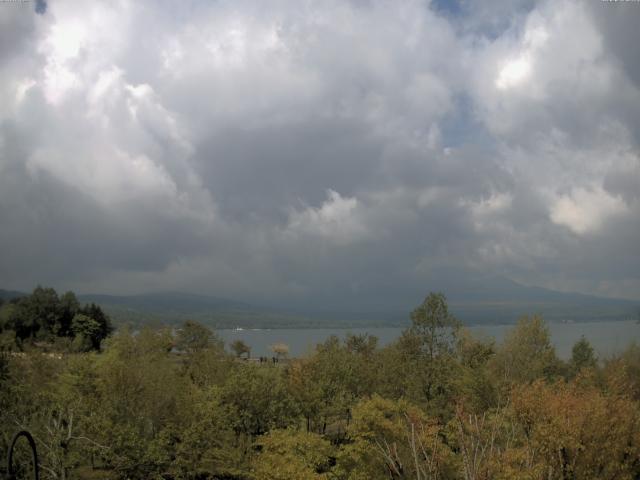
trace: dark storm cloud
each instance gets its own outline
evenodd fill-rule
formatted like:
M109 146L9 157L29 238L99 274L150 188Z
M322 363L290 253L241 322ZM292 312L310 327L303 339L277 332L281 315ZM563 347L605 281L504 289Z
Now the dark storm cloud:
M43 282L59 285L61 278L68 282L93 279L111 271L126 270L160 272L186 252L196 255L209 251L212 241L208 234L198 222L172 214L157 208L152 199L141 199L133 204L121 205L127 212L100 204L94 197L75 186L62 181L45 171L30 173L18 162L3 169L3 187L0 192L0 217L4 225L12 225L0 232L0 245L4 253L0 258L0 277L13 278L15 282L29 284L36 275ZM20 159L20 148L9 152L12 141L2 153Z
M640 85L640 60L637 54L637 27L640 20L640 9L631 2L588 2L594 19L602 35L602 39L607 47L607 53L615 56L629 77L636 85Z
M311 119L294 125L276 126L266 126L260 129L222 128L199 146L196 158L198 169L210 189L217 197L225 199L220 207L225 215L235 219L244 219L257 216L264 220L272 219L282 222L288 206L299 205L302 199L316 205L324 201L327 186L347 195L353 195L359 186L370 182L380 162L380 149L384 147L379 140L368 138L368 132L365 126L339 120Z
M36 0L35 3L35 12L41 15L45 14L47 10L47 1L45 0Z
M28 288L43 281L64 288L118 292L175 289L319 308L388 310L417 302L426 289L454 289L472 275L504 275L524 282L609 295L637 296L638 171L636 61L624 50L629 34L615 31L617 18L597 18L595 9L570 2L460 3L458 9L421 2L345 2L277 4L189 2L185 5L93 2L80 12L73 1L51 3L45 16L0 13L1 25L10 25L16 36L15 49L0 47L0 98L6 107L0 114L0 224L0 251L0 274L7 288Z
M606 49L607 58L616 63L617 67L626 74L626 79L633 83L636 89L640 87L640 59L636 52L638 40L637 27L640 21L640 8L633 2L590 2L589 6L593 20L597 25L602 36L602 41ZM640 145L640 111L637 107L637 102L629 101L625 99L615 106L617 115L624 115L626 122L632 130L635 137L636 147ZM618 88L624 89L624 85L619 85Z

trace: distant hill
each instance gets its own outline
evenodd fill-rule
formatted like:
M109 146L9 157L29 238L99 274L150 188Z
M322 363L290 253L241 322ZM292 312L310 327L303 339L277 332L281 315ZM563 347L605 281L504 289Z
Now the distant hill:
M98 303L118 322L138 324L143 323L178 323L186 319L193 319L217 328L285 328L383 326L403 326L408 324L410 311L417 305L410 305L405 310L369 311L365 308L344 310L337 308L330 310L295 308L284 305L280 307L258 305L213 297L172 292L130 296L90 295L78 296L81 301ZM537 287L528 287L500 277L492 280L480 281L475 285L453 288L446 292L452 313L466 324L489 324L514 323L521 316L527 314L541 314L549 321L576 321L623 320L637 317L640 302L599 297L574 293L564 293Z
M317 326L316 322L301 315L280 312L270 307L256 306L246 303L217 297L175 292L162 292L127 296L92 294L78 295L78 299L85 304L91 302L101 305L117 324L129 324L137 327L144 324L177 324L187 320L195 320L215 328L280 328L294 326Z
M92 294L78 295L78 299L83 302L118 306L146 311L182 314L187 314L197 312L242 311L253 309L249 304L210 296L173 292L162 292L137 295L123 296Z
M366 300L360 309L358 305L345 308L335 306L330 310L311 307L295 307L285 304L267 306L210 296L173 292L162 292L128 296L93 294L77 295L82 303L98 303L117 325L129 324L136 328L142 325L178 324L186 320L195 320L215 328L286 328L392 326L408 326L410 312L421 300L407 302L407 308L390 307L386 310L367 308ZM509 324L526 314L540 314L550 322L637 319L640 312L640 301L605 298L575 293L565 293L538 287L525 286L503 277L476 275L448 275L444 273L431 285L425 285L425 291L441 291L446 294L452 313L466 324ZM8 299L26 295L21 292L0 290L0 298Z
M395 304L385 305L385 292L363 294L344 308L333 306L332 310L312 310L299 307L297 312L313 318L340 320L347 324L351 323L362 324L408 325L410 312L422 301L429 291L441 292L446 295L451 312L465 324L513 324L523 315L541 314L547 320L553 322L577 322L637 319L640 312L640 301L607 298L570 292L562 292L534 286L526 286L505 277L467 270L446 268L430 272L429 279L420 282L420 286L413 289L413 293L394 297ZM370 302L375 301L375 307L365 308Z
M524 314L541 314L547 321L576 321L623 320L637 317L640 306L640 302L624 299L615 299L569 292L563 292L532 286L525 286L504 277L488 277L470 278L461 286L449 289L448 297L451 309L462 321L473 323L511 323Z
M628 320L637 318L638 304L622 300L618 302L604 302L600 304L589 301L584 303L560 302L504 302L460 303L452 302L449 307L455 315L466 324L506 324L515 323L517 319L524 315L540 314L546 320L550 322L576 322Z
M0 299L4 300L8 300L26 295L25 293L16 291L6 290L0 289Z

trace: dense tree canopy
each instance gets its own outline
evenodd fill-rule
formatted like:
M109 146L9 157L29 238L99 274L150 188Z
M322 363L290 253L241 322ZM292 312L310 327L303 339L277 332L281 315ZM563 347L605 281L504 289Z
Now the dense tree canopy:
M13 299L0 305L0 348L12 350L21 349L28 344L41 343L48 344L55 349L62 350L71 348L77 351L98 350L102 342L113 330L110 319L98 305L92 304L81 306L73 292L67 292L59 297L54 289L37 286L30 295Z
M5 449L13 430L28 429L37 440L44 479L215 479L258 480L303 479L315 480L460 479L640 479L640 348L633 345L620 354L598 361L586 339L578 341L567 363L557 358L545 322L539 317L523 317L501 343L471 335L449 314L443 295L430 295L412 316L412 323L400 340L381 348L372 336L330 337L306 357L266 363L243 358L247 345L236 345L236 355L226 353L220 340L207 327L190 321L178 329L119 330L104 341L100 352L90 340L105 330L96 306L80 307L70 294L60 298L43 288L30 303L8 302L0 310L3 332L18 317L23 342L55 338L55 332L67 332L73 344L64 355L44 355L35 349L0 356L0 449Z

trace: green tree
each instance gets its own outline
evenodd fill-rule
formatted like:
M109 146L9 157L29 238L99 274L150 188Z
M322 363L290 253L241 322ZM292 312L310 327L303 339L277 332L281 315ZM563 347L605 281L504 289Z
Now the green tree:
M74 338L72 346L76 352L86 352L90 350L99 348L101 337L101 327L99 323L92 318L82 314L76 314L73 318L71 328Z
M532 317L525 316L521 318L515 328L507 333L503 343L492 360L492 367L497 378L505 384L531 382L539 378L552 379L559 374L559 361L556 356L555 349L551 342L550 335L547 325L541 317L536 315Z
M40 346L47 348L69 348L71 339L75 339L71 347L78 351L84 351L88 349L99 350L101 341L112 332L111 321L98 305L92 304L81 307L74 293L68 292L59 297L54 289L37 286L30 295L11 300L0 308L0 332L7 331L14 332L17 346L22 346L27 340L34 344L37 340ZM86 320L79 320L74 327L74 319L78 314L92 319L95 323L88 324ZM9 336L5 335L4 344Z
M109 336L113 331L111 320L104 312L100 306L92 303L79 308L78 312L95 320L99 326L99 332L93 339L93 348L99 351L101 342Z
M496 406L498 402L498 393L496 383L489 366L496 353L495 344L493 339L473 336L468 329L462 329L460 334L457 348L459 361L461 365L460 374L461 396L458 400L462 401L467 409L476 412L482 412Z
M453 354L457 342L460 323L454 316L449 313L446 297L441 293L431 292L425 299L411 314L412 325L406 333L409 342L413 342L418 353L431 360L439 356Z
M533 383L517 386L511 394L511 407L516 425L523 433L518 443L529 450L534 469L544 473L544 478L560 479L635 479L640 472L640 413L637 404L625 396L605 395L595 389L561 381L551 384L539 380Z
M29 338L34 339L37 337L43 339L50 339L53 334L54 328L60 317L61 312L60 303L57 293L53 288L46 288L39 286L33 290L31 295L21 298L18 303L20 310L21 322L27 333Z
M583 368L595 368L597 364L597 359L590 343L582 336L580 340L573 345L572 352L572 356L570 362L570 367L572 375L577 375Z
M190 353L198 352L211 347L222 347L222 341L209 329L203 325L197 322L188 320L189 321L185 321L177 333L176 343L176 347L181 350Z
M249 358L251 349L243 340L237 339L230 344L230 347L235 354L239 359L243 354L247 354L247 358Z
M221 397L225 405L229 406L229 412L233 427L237 434L246 437L254 437L261 435L274 428L285 428L295 423L299 418L299 410L294 398L289 391L284 376L283 369L274 367L270 368L258 368L254 365L248 364L241 364L227 380L222 388Z
M620 395L625 395L637 401L640 401L640 346L633 341L623 352L605 360L603 372L604 380L607 390Z
M373 354L355 353L347 346L342 344L337 336L331 336L324 343L317 345L315 353L309 358L296 361L291 364L289 370L289 385L303 411L309 431L325 434L330 426L334 438L342 436L351 416L350 409L359 398L370 395L374 392L378 374L377 359Z
M0 349L11 350L20 349L23 340L29 336L29 332L23 322L22 312L19 306L15 303L8 302L0 307L0 330L2 333L0 341Z
M261 437L259 441L261 452L253 463L253 473L256 480L317 480L333 478L328 475L334 454L331 444L320 435L288 429L286 430L275 430Z
M233 430L233 417L230 413L228 407L222 403L220 388L206 388L194 391L190 399L193 403L193 413L188 416L188 424L178 434L179 441L175 446L175 459L172 466L177 478L191 479L206 478L237 478L244 476L248 468L244 452L237 443L235 434Z
M467 328L461 330L457 347L459 357L462 364L473 369L486 365L490 359L496 354L495 341L491 338L481 336L477 337L472 334Z
M357 335L348 333L344 341L346 349L353 353L369 356L374 353L378 345L378 337L366 333Z
M73 319L80 309L80 305L74 293L70 291L62 295L59 302L60 306L60 315L54 325L54 334L58 336L72 336L72 323Z
M201 388L205 388L214 385L220 385L224 383L235 367L232 357L225 352L224 343L215 333L197 322L187 321L178 332L175 345L179 350L188 354L182 356L184 374L188 376L194 384Z
M170 329L143 329L135 335L123 328L106 343L105 350L97 359L96 372L100 378L97 384L97 393L101 406L99 422L102 426L99 443L110 447L103 454L103 461L119 478L155 478L171 466L181 434L187 427L193 415L193 386L188 377L182 375L181 366L170 354L173 343Z
M437 421L427 416L421 409L405 400L392 401L375 395L371 399L362 400L353 410L353 420L348 429L348 440L341 449L337 459L337 477L352 480L415 479L442 478L455 478L455 461L452 450L442 442L443 434L442 428Z
M412 326L405 330L397 343L397 347L400 351L409 398L417 402L425 402L443 419L453 415L453 406L450 400L459 394L460 366L456 358L456 349L461 323L449 312L445 296L440 293L430 293L421 304L411 314Z

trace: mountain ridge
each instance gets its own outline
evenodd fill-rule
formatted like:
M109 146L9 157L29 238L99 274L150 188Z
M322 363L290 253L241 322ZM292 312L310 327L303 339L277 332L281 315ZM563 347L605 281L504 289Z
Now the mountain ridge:
M173 291L165 291L131 295L91 294L77 294L78 299L83 303L98 303L118 324L132 324L138 326L149 323L174 324L189 319L200 321L216 328L255 327L261 328L310 327L390 326L405 325L409 322L409 313L416 305L409 306L405 309L391 309L384 311L367 311L366 306L360 309L318 308L296 308L285 304L265 305L206 295ZM520 316L528 314L541 314L549 321L574 321L619 320L637 316L639 302L627 299L616 299L572 292L562 292L534 286L526 286L505 277L494 277L490 280L478 278L456 286L447 296L451 312L466 324L481 324L514 323ZM0 289L0 297L6 300L27 294L17 291Z

